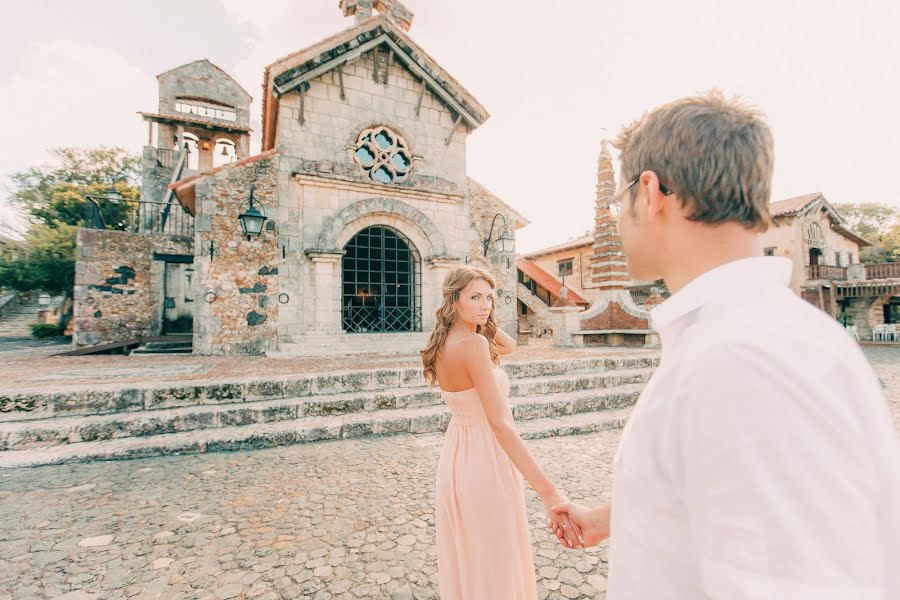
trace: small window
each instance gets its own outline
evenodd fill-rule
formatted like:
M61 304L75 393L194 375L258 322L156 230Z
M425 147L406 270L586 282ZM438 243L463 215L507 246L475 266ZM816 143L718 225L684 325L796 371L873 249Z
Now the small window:
M528 308L527 307L524 303L520 302L521 311L521 315L523 316L527 316L528 312Z
M567 260L558 261L558 272L560 277L565 276L569 276L573 274L573 259L565 259Z
M411 170L412 162L412 156L404 138L391 129L382 126L365 130L359 134L352 156L354 160L373 181L387 184L405 179Z
M767 256L775 256L776 247L769 247L764 249L764 255Z
M835 266L839 266L838 267L842 266L841 261L841 255L839 251L835 251Z

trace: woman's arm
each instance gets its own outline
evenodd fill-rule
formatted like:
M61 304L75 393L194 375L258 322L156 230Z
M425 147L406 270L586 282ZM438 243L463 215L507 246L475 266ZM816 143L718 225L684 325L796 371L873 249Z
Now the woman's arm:
M580 531L574 531L567 515L550 514L550 507L560 503L560 499L566 497L545 474L530 453L515 428L511 410L501 393L494 374L487 339L478 335L460 343L464 363L477 391L489 423L497 440L511 461L540 497L551 519L564 518L558 521L572 537L567 536L572 547L580 547Z
M498 347L498 352L501 356L511 354L516 348L518 343L514 339L501 329L498 327L494 340Z

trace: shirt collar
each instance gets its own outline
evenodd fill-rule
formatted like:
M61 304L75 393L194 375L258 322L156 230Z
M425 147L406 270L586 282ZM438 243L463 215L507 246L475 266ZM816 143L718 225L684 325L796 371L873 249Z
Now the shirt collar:
M650 311L652 324L655 331L660 331L687 314L702 306L712 299L738 287L754 287L764 284L787 286L791 283L792 263L789 259L777 257L753 257L726 263L702 274L690 282L669 298Z

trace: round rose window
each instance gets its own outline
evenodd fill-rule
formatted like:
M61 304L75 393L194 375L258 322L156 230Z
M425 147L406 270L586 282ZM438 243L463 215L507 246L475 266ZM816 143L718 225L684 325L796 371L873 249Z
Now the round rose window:
M383 126L365 130L359 134L353 154L354 159L364 170L372 180L383 183L389 183L404 179L410 171L412 159L405 140L395 132L388 128Z

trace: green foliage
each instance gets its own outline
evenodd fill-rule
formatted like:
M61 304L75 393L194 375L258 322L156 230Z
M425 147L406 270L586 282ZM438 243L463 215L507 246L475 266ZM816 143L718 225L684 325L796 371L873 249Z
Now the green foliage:
M58 222L54 227L46 224L37 224L33 226L22 243L21 249L14 256L0 257L0 287L21 291L41 290L54 295L71 295L74 286L75 242L77 227Z
M66 328L64 325L52 324L33 323L29 325L31 335L36 338L56 337L63 336Z
M58 223L73 225L83 225L89 209L87 196L104 196L114 189L126 199L137 199L140 193L136 185L142 160L119 147L109 148L101 146L96 148L59 148L52 151L56 159L54 164L31 167L10 176L13 187L12 203L19 205L32 221L54 226ZM121 229L123 224L128 223L135 208L135 203L124 202L117 204L99 199L100 210L106 229Z
M835 209L847 222L850 228L873 243L872 247L861 249L860 258L862 263L871 264L900 261L900 208L886 204L876 203L844 203L835 205Z
M95 148L56 148L52 152L56 160L52 163L29 168L11 175L12 190L11 202L19 206L31 222L31 227L20 247L13 252L0 253L0 287L21 291L42 290L50 294L71 296L74 286L75 240L78 227L85 225L88 215L93 219L91 226L109 229L126 229L136 216L139 189L136 184L142 160L121 148L100 146ZM119 203L104 199L114 189L124 198ZM89 196L95 196L96 210Z

